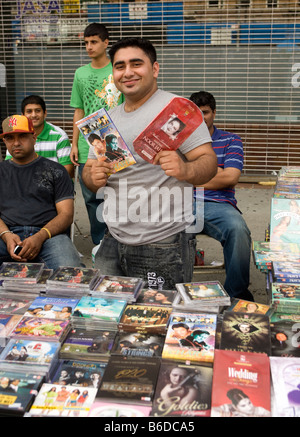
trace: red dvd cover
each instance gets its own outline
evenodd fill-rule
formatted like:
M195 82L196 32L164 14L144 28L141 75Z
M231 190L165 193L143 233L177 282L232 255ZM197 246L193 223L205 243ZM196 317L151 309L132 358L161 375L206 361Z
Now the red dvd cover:
M201 111L196 104L188 99L181 97L174 97L155 118L138 136L133 143L135 151L145 160L152 163L156 154L162 150L177 150L180 145L190 136L203 121L203 116Z
M250 352L244 352L220 350L216 349L215 352L212 391L212 400L211 417L271 417L271 392L270 369L269 359L267 355Z

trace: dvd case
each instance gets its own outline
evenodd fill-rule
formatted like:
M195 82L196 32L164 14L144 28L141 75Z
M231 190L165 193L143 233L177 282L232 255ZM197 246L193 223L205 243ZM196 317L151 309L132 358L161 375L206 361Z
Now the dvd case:
M160 366L160 359L153 357L133 357L112 355L110 359L104 373L100 387L97 393L97 399L102 401L131 403L141 405L147 405L151 406L153 398L159 370Z
M211 403L211 397L213 370L211 367L207 367L194 364L186 364L162 361L157 382L151 415L155 417L210 417Z
M199 126L203 121L203 115L197 105L188 99L181 97L174 97L152 121L138 136L133 143L134 148L138 155L148 162L152 164L156 154L163 150L177 150L180 146Z
M140 290L144 283L143 279L139 278L119 276L105 275L106 276L101 276L91 291L92 296L116 298L125 300L129 302L134 302Z
M20 285L26 281L26 283L36 283L41 275L42 271L44 268L44 263L32 263L10 262L3 262L0 268L0 280L11 281L15 282L17 281Z
M229 351L216 349L215 354L212 393L212 400L211 417L271 417L271 392L270 369L269 358L267 355L248 352Z
M43 383L29 411L28 416L35 417L86 417L95 398L98 389L91 387L75 387L72 385L63 385L63 386L47 383Z
M106 159L106 162L114 163L114 170L119 171L127 167L136 163L136 161L114 123L105 109L103 107L97 111L76 122L76 124L87 142L89 146L93 148L94 152L98 159Z
M202 313L172 312L166 336L162 354L162 359L176 360L184 362L189 361L203 364L212 365L214 357L217 318L216 314Z

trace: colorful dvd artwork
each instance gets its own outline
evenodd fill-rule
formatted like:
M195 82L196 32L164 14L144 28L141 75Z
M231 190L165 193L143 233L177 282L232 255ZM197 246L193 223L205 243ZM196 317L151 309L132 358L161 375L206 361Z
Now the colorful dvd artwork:
M217 318L215 314L203 314L193 313L175 312L171 314L162 354L162 358L167 359L171 359L181 361L186 361L197 362L200 364L213 362L215 346L215 339Z
M86 140L89 146L93 148L94 152L98 159L103 159L107 162L113 163L115 171L119 171L131 165L136 163L136 161L109 115L105 109L102 108L75 123Z
M215 354L212 390L212 400L211 417L271 417L271 391L270 368L269 359L267 355L248 352L244 352L221 350L216 350Z
M28 414L33 417L37 416L42 417L46 416L53 417L86 417L95 398L97 392L97 388L83 387L84 388L65 385L62 386L49 383L44 383L40 389Z
M203 121L203 117L202 113L194 103L188 99L180 97L174 97L157 116L138 136L133 143L134 148L138 155L148 162L152 163L156 154L162 150L177 150L180 146L196 129Z

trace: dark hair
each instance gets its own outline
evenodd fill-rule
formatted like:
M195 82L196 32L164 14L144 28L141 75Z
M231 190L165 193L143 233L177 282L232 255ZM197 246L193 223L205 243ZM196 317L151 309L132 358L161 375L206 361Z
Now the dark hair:
M204 334L209 335L211 334L207 331L198 329L194 331L189 335L193 338L197 335L200 335Z
M231 401L234 406L236 406L242 399L249 398L242 390L238 389L232 389L227 392L227 396Z
M180 323L176 323L172 325L172 329L180 328L182 327L188 330L189 330L189 326L186 324L182 322L178 322Z
M109 134L105 136L105 140L107 145L110 145L113 140L113 139L117 139L117 136L113 134Z
M208 106L213 110L211 111L215 111L216 107L216 102L214 97L211 93L204 91L200 91L198 92L192 93L189 99L195 103L198 107L204 106Z
M98 139L98 140L102 141L99 135L98 135L94 133L93 132L90 136L89 134L88 140L90 143L91 144L92 144L94 140Z
M144 52L149 58L153 66L154 62L156 62L157 58L156 50L150 41L143 38L127 37L119 40L114 44L112 46L109 51L109 55L112 63L113 63L115 54L119 49L130 47L135 47L139 48L144 51Z
M46 112L46 106L45 102L43 98L37 95L30 95L26 97L25 97L21 103L21 111L23 115L25 111L25 107L29 104L36 104L41 106L44 113Z
M103 41L105 41L107 39L109 39L109 34L107 29L104 24L98 23L91 23L85 28L84 33L84 37L89 37L97 35Z

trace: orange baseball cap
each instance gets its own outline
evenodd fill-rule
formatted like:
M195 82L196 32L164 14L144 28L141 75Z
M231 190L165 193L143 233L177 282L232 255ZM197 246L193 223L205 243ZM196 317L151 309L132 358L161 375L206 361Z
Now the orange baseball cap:
M30 119L23 115L13 115L8 117L2 122L2 126L3 132L0 136L0 138L8 134L15 133L34 133L34 130L32 122Z

